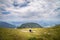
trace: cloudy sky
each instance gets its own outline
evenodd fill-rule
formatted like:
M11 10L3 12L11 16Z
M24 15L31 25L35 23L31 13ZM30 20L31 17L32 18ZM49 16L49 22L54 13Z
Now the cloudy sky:
M43 26L51 26L56 24L60 24L60 0L0 0L0 21L2 21L7 22L12 24L19 25L22 23L29 22L33 22L41 24Z

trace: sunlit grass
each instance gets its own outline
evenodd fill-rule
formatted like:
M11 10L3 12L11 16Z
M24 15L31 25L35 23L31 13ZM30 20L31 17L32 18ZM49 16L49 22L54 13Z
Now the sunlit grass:
M14 28L10 29L12 28L0 28L0 40L60 40L59 36L60 38L60 29L52 28L34 28L30 29L33 31L31 32L29 32L30 28L17 29L12 29Z

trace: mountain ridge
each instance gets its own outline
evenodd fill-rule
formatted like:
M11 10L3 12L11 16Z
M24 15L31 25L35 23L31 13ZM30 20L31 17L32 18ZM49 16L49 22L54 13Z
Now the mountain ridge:
M0 21L0 28L14 28L17 27L9 23Z
M17 28L42 28L42 26L36 23L23 23L22 25Z

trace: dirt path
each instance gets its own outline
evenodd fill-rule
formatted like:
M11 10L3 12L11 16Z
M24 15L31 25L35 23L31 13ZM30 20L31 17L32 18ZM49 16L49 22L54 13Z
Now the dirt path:
M29 30L21 30L21 32L29 32ZM37 31L33 31L31 32L35 32Z

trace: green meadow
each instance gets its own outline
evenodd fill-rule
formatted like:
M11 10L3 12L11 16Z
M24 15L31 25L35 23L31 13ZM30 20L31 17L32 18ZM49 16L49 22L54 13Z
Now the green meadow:
M0 40L60 40L60 27L53 27L51 28L34 28L30 29L33 31L31 32L29 32L29 29L31 28L24 28L20 29L8 28L0 28Z

